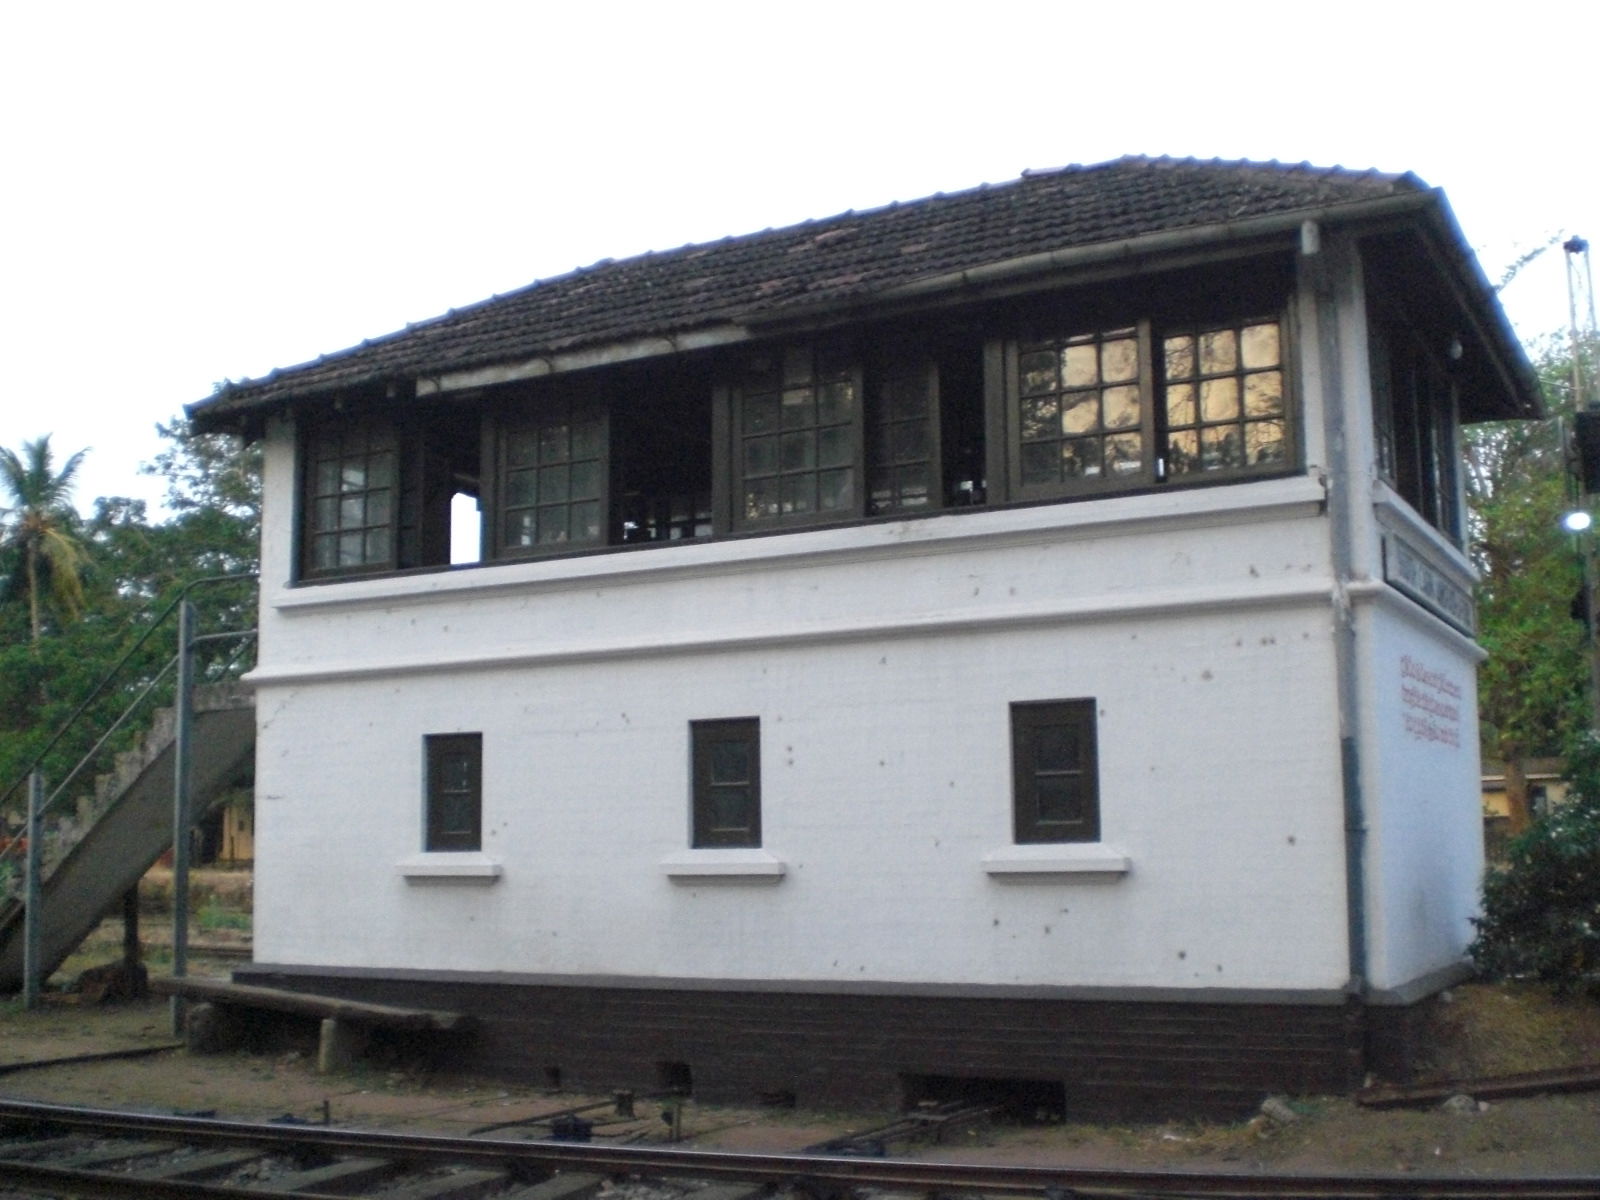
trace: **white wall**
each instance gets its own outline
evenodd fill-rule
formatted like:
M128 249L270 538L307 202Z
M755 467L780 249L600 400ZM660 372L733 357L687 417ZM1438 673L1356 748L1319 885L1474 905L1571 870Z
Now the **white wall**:
M263 962L631 976L1203 988L1338 988L1346 977L1343 850L1321 487L1303 479L804 533L321 587L265 589L259 708L256 958ZM1004 878L985 872L984 857L1010 845L1009 703L1090 696L1098 701L1103 842L1132 863L1127 873ZM662 865L689 845L689 720L758 715L762 723L764 848L787 868L779 882L673 880ZM420 850L422 736L458 730L484 734L484 853L503 867L492 885L409 881L396 866ZM282 503L273 508L268 544L288 554ZM281 436L268 457L275 488L285 481Z

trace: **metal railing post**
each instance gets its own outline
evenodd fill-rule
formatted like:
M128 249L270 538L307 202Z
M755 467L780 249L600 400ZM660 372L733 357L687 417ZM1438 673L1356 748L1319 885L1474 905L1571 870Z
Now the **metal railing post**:
M178 610L178 659L175 701L173 839L173 895L172 972L175 979L186 976L189 906L190 783L192 752L193 698L193 651L195 612L191 602L185 598ZM173 995L171 1016L174 1036L182 1034L184 1017L182 997Z
M41 812L44 801L44 781L41 772L30 773L26 825L25 908L23 988L23 1001L25 1009L33 1009L39 1003L42 917L41 904L42 827Z

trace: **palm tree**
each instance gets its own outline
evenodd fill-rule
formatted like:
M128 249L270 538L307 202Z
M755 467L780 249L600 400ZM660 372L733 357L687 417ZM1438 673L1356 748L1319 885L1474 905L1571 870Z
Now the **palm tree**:
M28 596L32 641L38 643L42 633L42 602L46 596L59 615L71 619L81 611L83 600L81 573L86 560L85 550L75 534L77 515L70 502L74 481L87 450L75 453L55 472L49 434L23 444L21 454L0 446L0 499L9 503L0 509L0 548L17 555L15 581Z

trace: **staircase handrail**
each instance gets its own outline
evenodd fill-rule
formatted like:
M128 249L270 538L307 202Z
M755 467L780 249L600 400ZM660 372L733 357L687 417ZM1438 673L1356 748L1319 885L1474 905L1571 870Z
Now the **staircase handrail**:
M19 790L85 714L91 705L121 672L150 638L185 601L192 590L204 585L227 582L240 582L259 578L257 571L200 578L186 584L109 671L97 683L69 717L35 756L21 776L0 794L0 806ZM109 738L147 697L161 679L178 662L175 654L128 706L96 744L72 769L43 805L45 809L65 792L68 782L75 778L104 746ZM198 640L212 640L222 637L246 638L255 634L253 629L208 635ZM17 841L0 848L0 862L19 852ZM238 652L227 661L231 664Z

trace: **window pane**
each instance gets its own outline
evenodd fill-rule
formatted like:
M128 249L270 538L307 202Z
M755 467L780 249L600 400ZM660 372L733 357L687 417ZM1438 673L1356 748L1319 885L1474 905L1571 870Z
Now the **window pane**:
M1198 435L1193 429L1170 435L1168 442L1167 470L1170 475L1184 474L1199 468Z
M561 544L569 541L568 522L568 512L566 506L554 506L538 509L538 542L542 545Z
M313 543L313 566L318 569L328 569L338 566L338 554L337 539L333 536L318 536Z
M818 506L821 511L838 511L851 508L854 504L853 469L825 471L818 474Z
M1168 379L1185 379L1194 376L1195 356L1194 358L1195 340L1192 336L1177 336L1164 339L1165 373Z
M1142 438L1137 434L1123 434L1108 436L1105 440L1106 459L1108 470L1117 475L1125 475L1137 472L1142 467Z
M1023 395L1029 395L1056 389L1056 356L1051 351L1030 353L1022 355L1020 365L1021 387Z
M929 503L930 493L928 482L929 471L925 465L898 468L897 479L900 503L905 507L920 507Z
M714 831L742 831L750 826L750 794L748 789L740 787L716 786L710 793L711 824Z
M1245 377L1245 415L1252 417L1277 417L1283 415L1282 377L1279 371L1263 371L1250 374Z
M538 440L532 431L525 429L516 429L511 432L507 439L506 446L507 465L511 467L531 466L535 460Z
M340 490L344 492L352 492L364 490L366 486L366 467L364 461L347 461L341 463L340 474Z
M1239 380L1235 378L1206 380L1201 386L1201 415L1204 422L1235 420L1239 414Z
M1097 478L1102 474L1101 445L1098 437L1064 442L1061 447L1061 473L1063 478Z
M1073 776L1040 776L1036 782L1037 819L1041 825L1080 823L1084 815L1084 791L1081 780Z
M815 406L812 390L808 389L786 391L783 395L780 419L783 429L807 428L816 425Z
M1200 370L1203 375L1236 371L1238 367L1237 340L1232 329L1207 332L1200 335Z
M1170 425L1191 425L1196 423L1196 417L1194 385L1186 383L1168 386L1166 393L1166 402L1167 420Z
M390 520L390 493L387 489L370 492L368 496L366 508L366 523L372 525L387 525Z
M1281 464L1287 460L1287 454L1283 423L1279 421L1249 422L1245 427L1247 451L1250 465L1270 465Z
M1104 426L1108 429L1118 429L1136 427L1140 424L1140 403L1139 388L1131 386L1122 386L1105 389L1103 402L1104 414Z
M747 520L760 520L778 516L778 483L775 477L762 480L747 481L744 493L744 513Z
M340 471L339 463L335 460L326 460L318 463L316 471L316 491L321 494L326 495L339 491Z
M1062 351L1062 373L1064 387L1079 387L1097 384L1100 380L1097 346L1091 343L1069 345Z
M1059 478L1058 468L1059 460L1057 448L1053 441L1022 445L1021 450L1021 472L1023 485L1056 483Z
M1244 368L1257 368L1277 366L1281 363L1278 324L1274 323L1249 326L1242 331L1241 342L1241 360Z
M853 381L844 380L828 383L822 388L819 396L818 421L823 424L837 424L851 420L855 404L855 390Z
M770 433L778 429L778 413L779 401L776 395L745 396L743 403L743 433L748 434Z
M1075 731L1070 726L1041 724L1034 727L1032 749L1036 770L1058 772L1079 767L1079 746Z
M809 474L796 476L786 476L781 478L781 513L786 514L795 514L815 512L815 477Z
M1215 470L1239 466L1241 461L1238 435L1235 427L1230 425L1225 427L1209 428L1201 430L1201 465L1204 470Z
M338 565L342 567L350 567L364 565L365 539L360 532L342 534L339 538Z
M589 499L598 497L600 493L601 473L598 461L582 461L573 464L570 470L569 484L571 497L575 500Z
M750 781L750 748L747 742L740 740L717 740L709 742L709 777L713 784L745 783Z
M546 466L539 471L539 500L541 504L564 503L569 499L569 468L565 466Z
M575 504L571 505L570 520L572 540L583 543L594 543L600 541L601 531L600 505L595 500Z
M790 472L810 469L816 465L815 454L815 437L813 433L807 431L786 433L781 437L780 460L781 471Z
M519 507L533 503L536 493L537 472L531 470L508 471L506 483L506 501L508 505Z
M315 527L320 530L329 530L336 529L339 523L338 518L341 502L338 498L329 496L317 499L314 508L315 515L314 519Z
M1059 407L1059 400L1054 396L1046 398L1023 400L1021 410L1021 436L1023 441L1032 441L1056 436Z
M1070 434L1090 432L1100 427L1100 393L1095 391L1071 394L1062 398L1062 433Z
M390 556L390 534L388 529L370 530L366 536L366 564L381 564L387 562Z
M818 436L818 465L822 467L832 467L847 466L851 464L854 456L854 445L853 430L848 427L834 427L821 430Z
M744 473L748 476L759 476L773 473L777 470L778 460L778 438L770 436L745 439Z
M1137 342L1133 339L1120 339L1115 341L1108 341L1103 344L1101 354L1101 376L1104 382L1122 382L1138 378L1138 359Z
M507 514L504 525L504 542L508 547L527 547L535 544L535 533L536 525L534 513L530 510L524 510Z
M925 459L929 453L926 422L905 422L893 426L893 445L892 460L896 462L905 462Z

